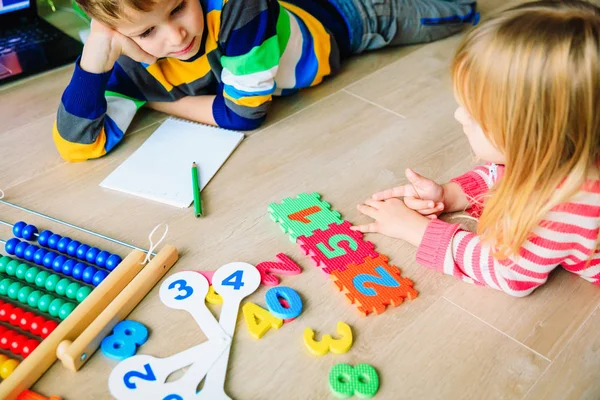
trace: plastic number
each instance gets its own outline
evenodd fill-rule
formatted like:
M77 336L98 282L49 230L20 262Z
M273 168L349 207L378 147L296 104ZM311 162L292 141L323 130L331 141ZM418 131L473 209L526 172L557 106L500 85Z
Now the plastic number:
M358 275L353 278L353 284L356 289L363 294L367 296L376 296L377 294L375 290L364 286L365 283L370 282L381 286L392 287L399 287L400 283L396 281L392 275L380 266L375 268L375 272L376 272L381 276L377 276L368 274L362 274Z
M274 316L266 310L254 303L248 302L242 308L245 321L252 337L259 339L268 331L272 328L278 329L283 325L283 320Z
M144 366L145 374L141 372L135 371L131 371L126 373L123 378L126 387L130 389L136 389L136 384L130 381L134 378L139 378L143 380L152 381L156 380L154 373L151 368L150 364L146 363Z
M170 394L163 398L163 400L184 400L184 398L179 395L175 394Z
M182 300L186 299L191 296L193 292L193 288L191 286L187 286L187 281L181 279L171 283L168 287L170 289L176 288L179 292L184 291L185 291L185 294L180 294L178 295L173 299L178 300Z
M220 295L216 293L213 286L211 285L205 299L207 303L214 304L223 304L223 299Z
M328 334L323 336L321 341L315 341L314 338L315 333L311 328L307 327L304 332L303 336L305 344L311 353L318 356L326 355L330 351L337 354L346 353L351 348L353 341L352 331L349 325L343 322L339 321L337 325L337 332L341 339L334 339Z
M347 364L337 364L332 369L329 375L329 381L331 389L337 397L346 398L355 395L362 398L371 398L377 393L379 386L379 378L377 372L371 365L365 364L359 364L354 367Z
M110 358L118 360L122 360L132 356L136 353L137 346L144 344L148 337L148 329L142 324L135 321L123 320L114 327L113 334L104 338L101 343L101 350L104 355Z
M234 290L239 290L244 284L242 281L243 274L243 270L238 270L223 280L221 284L224 286L233 286Z
M301 268L296 263L283 253L280 253L276 255L278 262L272 262L268 261L259 263L255 268L260 272L262 285L273 286L277 286L280 282L279 278L271 274L271 273L275 272L282 275L296 275L302 272Z
M329 259L341 256L347 254L346 250L338 245L339 242L344 241L348 241L348 247L355 252L358 248L358 243L351 237L347 235L343 234L337 234L330 237L328 241L328 245L334 250L330 250L325 244L321 243L316 244L317 248Z
M298 293L294 290L288 287L278 286L280 287L274 287L268 290L265 296L266 298L266 303L269 310L275 317L283 319L292 319L297 317L301 314L303 305L302 300ZM280 299L285 299L289 307L285 307L281 304Z

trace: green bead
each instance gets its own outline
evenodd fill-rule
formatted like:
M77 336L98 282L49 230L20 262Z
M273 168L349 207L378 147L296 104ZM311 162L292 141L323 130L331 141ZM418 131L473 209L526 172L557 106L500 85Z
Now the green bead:
M76 297L77 291L80 289L81 285L75 282L73 282L69 284L66 290L66 297L70 299L75 299Z
M61 299L57 298L56 298L50 303L48 311L49 313L52 317L58 317L60 308L64 305L65 301Z
M25 275L25 281L29 283L34 283L37 275L40 271L39 268L35 267L30 267L27 271Z
M55 290L56 284L61 280L60 276L55 274L51 274L46 280L45 283L45 287L47 291L54 292Z
M60 307L58 315L61 320L62 320L66 319L75 308L76 307L74 303L68 302L66 302Z
M20 263L16 270L15 275L18 279L23 280L25 277L26 273L30 266L24 263Z
M55 292L59 295L63 296L67 293L66 292L68 285L72 282L68 279L64 278L60 280L56 284L55 288Z
M34 290L29 296L27 300L27 303L30 307L37 308L39 301L43 294L42 292L38 290Z
M5 296L7 295L9 286L14 282L10 279L6 278L0 281L0 295L4 295Z
M15 299L17 299L19 290L22 288L22 284L19 282L13 282L9 287L7 293L8 297L14 300Z
M2 256L0 259L0 272L5 273L6 269L6 265L12 260L12 258L8 256Z
M20 263L18 260L14 260L13 258L6 266L5 273L10 276L14 276L16 272L16 270Z
M93 290L89 287L87 286L83 286L77 291L76 295L76 299L78 303L81 303L92 291Z
M35 285L38 287L43 288L45 285L45 283L50 274L46 271L41 271L36 275L35 280Z
M33 288L27 286L23 286L19 291L17 297L18 301L21 303L27 303L30 294L33 292Z
M46 313L49 309L50 304L55 298L52 296L48 294L43 294L45 295L41 296L38 302L37 308L41 311Z

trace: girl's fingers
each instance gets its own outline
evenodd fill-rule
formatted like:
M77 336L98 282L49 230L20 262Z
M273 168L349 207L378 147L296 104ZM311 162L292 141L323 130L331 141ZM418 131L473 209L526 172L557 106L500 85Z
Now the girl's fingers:
M436 214L442 212L444 208L443 203L437 203L436 207L435 208L417 209L416 211L423 215Z
M363 233L368 233L377 232L376 225L375 223L371 223L369 224L353 226L349 229L356 231L359 231Z
M403 185L389 189L373 194L372 199L376 200L380 200L380 201L395 197L414 196L414 191L411 185Z
M407 207L412 209L414 210L433 209L436 207L435 202L431 200L426 200L420 199L413 197L406 197L405 196L404 201Z
M365 215L370 217L374 219L377 213L377 210L367 205L363 204L358 204L357 207L358 211Z
M384 202L372 199L367 199L366 201L365 199L365 204L377 210L379 209L381 204Z

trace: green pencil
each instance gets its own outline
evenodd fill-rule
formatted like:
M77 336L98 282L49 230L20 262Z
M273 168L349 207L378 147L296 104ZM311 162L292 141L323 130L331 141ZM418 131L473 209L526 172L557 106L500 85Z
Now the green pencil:
M202 202L200 192L199 183L197 163L193 162L192 167L193 194L194 198L195 216L198 218L202 216Z

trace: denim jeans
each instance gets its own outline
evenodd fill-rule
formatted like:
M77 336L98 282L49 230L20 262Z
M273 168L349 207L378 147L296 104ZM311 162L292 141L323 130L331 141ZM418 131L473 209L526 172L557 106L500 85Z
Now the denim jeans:
M476 0L329 0L344 17L348 25L351 45L353 54L380 48L387 46L415 44L437 40L457 32L467 24L477 24L480 15L476 12Z

